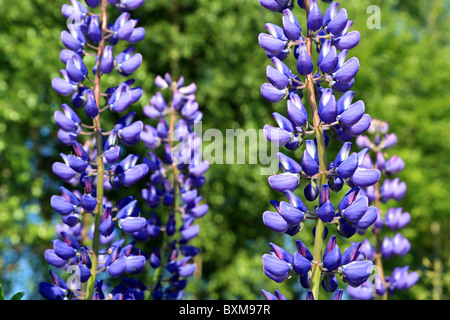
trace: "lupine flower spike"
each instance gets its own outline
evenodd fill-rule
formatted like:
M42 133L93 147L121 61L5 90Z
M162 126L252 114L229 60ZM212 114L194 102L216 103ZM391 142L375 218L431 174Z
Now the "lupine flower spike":
M281 152L277 154L282 172L269 177L269 186L284 195L284 199L271 201L274 209L262 213L263 223L275 232L295 237L312 221L315 225L312 230L315 243L307 246L300 238L296 239L297 251L289 252L274 243L270 244L271 252L263 255L263 270L268 277L278 283L289 281L297 275L301 286L307 290L306 299L311 300L318 299L320 286L326 292L333 292L332 299L341 300L344 291L338 288L338 278L354 288L366 282L372 272L373 264L370 259L358 260L361 243L349 244L347 249L342 248L345 244L338 244L338 240L352 237L357 231L369 229L377 219L376 208L370 205L368 197L363 190L377 183L380 177L380 169L366 167L364 161L368 148L352 153L352 140L369 129L371 118L365 111L365 102L355 99L356 93L351 90L360 67L358 58L349 56L350 51L361 41L359 31L350 31L353 24L344 8L339 9L339 2L324 1L329 7L323 11L317 0L297 1L298 7L306 13L306 24L302 26L294 15L295 4L294 0L260 0L260 4L267 9L281 14L281 25L270 23L265 24L266 33L261 33L258 38L260 45L271 62L266 71L268 82L261 85L261 96L272 103L287 103L286 114L276 113L272 114L277 125L268 124L263 128L267 139L279 147L285 147L288 153L303 148L301 160ZM331 141L331 136L342 145L339 152L331 162L326 163L326 148ZM280 292L270 293L263 289L262 293L268 299L286 299ZM332 193L339 193L344 190L339 203L334 203ZM296 70L289 69L287 59L294 59ZM340 237L333 234L326 240L329 229L334 230ZM312 53L314 47L318 54L317 60ZM303 188L303 197L297 192ZM305 107L306 102L309 106L309 113Z
M401 207L392 207L388 205L393 201L400 201L406 194L406 184L394 176L405 168L405 163L397 154L388 158L388 150L396 144L397 138L395 134L389 132L389 125L384 121L373 119L367 135L359 136L356 142L360 148L368 148L372 151L363 159L363 166L367 168L378 168L382 173L383 178L373 186L367 187L363 191L376 209L377 219L371 228L376 239L364 239L359 259L366 258L374 261L379 269L373 283L364 283L360 286L347 288L348 294L355 299L368 300L379 298L387 299L397 291L410 289L420 278L416 271L409 272L409 266L393 268L391 275L387 275L382 263L395 255L401 257L408 253L411 247L410 242L401 234L400 230L406 227L411 219L411 215ZM384 211L382 204L386 204L389 208ZM386 235L386 231L390 232L393 236Z
M60 193L51 197L51 207L61 215L61 222L57 227L57 238L45 253L45 259L53 267L70 276L65 280L54 271L50 271L52 283L42 282L38 289L44 298L52 300L73 299L138 299L143 297L145 286L136 280L126 279L121 276L131 277L145 268L148 258L133 242L126 243L124 235L138 232L146 227L147 222L132 195L116 201L108 198L108 191L120 189L120 193L126 194L127 187L131 186L149 174L148 164L142 163L139 156L126 153L126 147L139 142L144 123L135 119L136 112L130 110L142 95L142 89L134 85L134 79L127 79L101 93L101 84L104 76L114 72L125 77L131 76L139 67L143 58L133 46L145 37L145 29L137 26L138 20L131 19L131 11L139 8L145 1L107 0L85 0L86 5L76 0L62 6L62 13L69 21L68 29L61 32L61 41L65 48L61 52L60 57L64 67L60 71L62 77L53 79L52 86L60 95L72 97L70 103L64 104L54 114L54 120L59 128L58 139L69 148L67 154L61 153L61 161L53 163L53 173L63 181L64 185L59 188ZM104 111L115 113L116 125L106 129L101 123ZM120 14L116 21L108 21L108 7L115 7ZM108 282L109 278L122 278L123 282L115 288ZM118 53L115 45L120 41L128 48Z
M136 234L138 239L160 239L160 247L155 247L151 255L150 263L154 271L155 286L153 292L153 299L183 299L184 291L188 277L192 276L196 270L196 265L193 260L200 250L191 245L192 241L199 233L199 225L196 221L208 213L209 207L203 200L200 190L205 182L205 174L209 168L209 163L202 160L201 140L195 129L202 119L202 113L196 100L195 95L197 88L194 83L185 85L183 76L176 82L168 73L164 77L156 76L155 83L160 90L150 99L150 104L144 107L144 112L153 124L145 124L144 129L141 134L141 139L149 150L144 160L150 169L150 177L146 186L142 191L142 197L150 210L151 219L148 220L146 229ZM157 214L158 208L161 213Z

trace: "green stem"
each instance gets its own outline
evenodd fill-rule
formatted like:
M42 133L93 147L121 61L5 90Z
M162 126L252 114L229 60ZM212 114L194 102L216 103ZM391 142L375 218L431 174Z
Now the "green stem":
M100 113L93 121L95 140L96 140L97 156L97 186L96 190L97 194L97 208L95 216L95 221L94 234L92 244L92 252L91 256L92 268L91 267L92 273L88 282L86 296L88 300L92 300L98 265L99 246L100 234L98 229L101 222L101 218L103 214L104 180L103 146L103 139L100 122ZM100 70L100 64L103 53L107 27L107 9L108 0L102 0L102 12L101 16L102 22L102 39L99 44L97 54L98 58L97 65L97 70ZM98 107L100 106L101 98L101 72L97 72L95 76L95 86L94 90L95 98Z
M318 149L319 166L320 170L319 181L319 188L321 189L323 185L327 183L325 141L317 106L314 88L313 73L307 76L306 86L310 108L311 110ZM323 247L323 240L325 225L320 219L317 219L315 234L313 257L314 263L312 268L311 285L311 289L315 300L319 300L319 292L322 272L321 268ZM306 43L308 55L312 58L312 35L309 29L307 32L307 36ZM305 0L306 14L308 15L309 10L309 0Z

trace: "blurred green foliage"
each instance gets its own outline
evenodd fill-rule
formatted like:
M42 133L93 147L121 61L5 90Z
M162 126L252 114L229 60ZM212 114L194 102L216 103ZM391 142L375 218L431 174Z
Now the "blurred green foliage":
M450 6L445 0L426 1L376 0L347 0L342 3L355 23L353 29L362 32L361 44L350 53L360 59L361 67L354 89L357 98L365 101L367 110L373 117L387 121L391 131L397 134L399 143L393 150L405 160L406 170L399 175L408 185L407 195L399 205L412 214L412 221L404 233L410 240L413 249L402 259L393 259L385 264L388 270L397 265L411 264L410 269L420 271L420 281L412 290L396 293L395 299L448 299L450 279L449 221L447 217L450 203L446 186L450 178L450 145L446 136L450 130L450 92L447 79L450 69L450 47L447 32L450 28ZM49 84L63 66L59 59L60 33L65 27L65 19L59 11L65 1L25 0L1 0L0 5L0 219L0 279L7 296L14 292L25 291L27 299L40 299L37 289L39 281L48 281L48 266L43 259L43 252L50 246L55 224L59 218L49 205L51 195L56 194L61 183L51 174L51 164L58 159L59 152L68 152L56 139L57 128L52 119L53 112L66 100L55 93ZM175 77L183 75L187 82L196 82L198 89L197 99L204 113L203 129L261 129L265 123L273 124L271 112L285 113L285 103L273 105L261 98L259 88L265 80L265 67L270 63L257 41L258 34L265 31L265 22L281 23L281 16L263 9L256 0L149 0L135 15L147 30L146 40L136 46L144 57L144 64L135 75L136 84L143 87L145 95L134 108L141 116L143 107L156 89L153 84L155 75L170 72ZM207 186L202 190L212 211L200 221L201 231L194 243L203 250L199 261L201 274L189 282L188 299L261 299L260 288L271 290L278 288L289 298L299 298L303 293L293 281L277 286L263 274L261 255L269 251L268 243L273 242L291 248L292 239L275 234L262 225L261 214L270 208L270 199L280 200L281 196L269 188L266 177L260 174L260 165L214 164L209 171ZM369 29L365 23L370 16L367 9L372 4L381 8L381 29ZM311 243L311 226L307 225L300 235L305 243ZM345 246L347 241L339 238L339 243Z

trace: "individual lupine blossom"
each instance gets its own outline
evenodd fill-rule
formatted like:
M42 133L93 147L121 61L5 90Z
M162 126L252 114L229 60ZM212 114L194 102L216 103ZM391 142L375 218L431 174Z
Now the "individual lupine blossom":
M61 160L53 164L53 173L65 183L59 189L60 193L51 197L51 206L62 217L57 229L57 239L53 240L52 248L45 251L45 260L58 271L50 271L52 283L42 282L39 287L40 294L47 299L136 299L141 297L145 286L127 278L142 271L147 263L148 257L131 241L124 243L127 234L131 235L146 227L147 221L143 216L132 195L118 200L109 199L107 192L120 189L120 193L125 194L126 188L133 185L149 173L147 164L139 162L139 155L127 154L126 148L140 141L143 122L134 120L136 113L128 108L141 98L142 88L133 86L135 80L129 79L101 93L101 80L103 76L114 72L125 78L133 74L141 64L142 58L132 45L142 40L145 35L145 29L136 26L138 21L130 18L130 11L140 7L145 0L89 0L85 0L86 5L76 0L62 6L62 13L71 24L60 34L64 48L59 55L65 68L60 71L63 78L54 78L51 86L62 96L71 96L71 101L62 105L54 114L54 120L59 128L58 137L61 142L69 147L67 153L61 153ZM100 126L100 116L108 111L118 114L116 125L107 129ZM119 17L112 23L107 22L107 9L110 5L119 11ZM108 278L122 278L122 284L114 288L108 282ZM113 48L120 41L129 47L120 53ZM103 99L104 107L100 105Z
M334 292L332 299L341 300L344 291L338 288L338 277L351 286L357 287L366 282L372 272L373 264L371 260L358 260L361 243L354 243L346 249L338 247L336 235L331 235L325 248L323 246L329 231L328 227L334 225L338 235L348 239L361 230L366 230L377 220L377 209L369 204L369 199L363 190L377 183L381 174L379 170L364 166L364 160L370 148L357 152L351 152L352 140L369 129L372 119L365 111L364 101L355 99L355 93L351 90L360 67L358 58L349 56L350 50L357 46L360 40L360 32L351 30L354 21L349 20L346 9L340 7L338 2L324 1L329 6L323 15L317 0L297 1L298 6L306 11L306 26L301 26L294 14L295 0L260 0L260 4L267 9L281 14L281 26L271 23L264 24L267 32L259 35L259 43L272 63L265 69L268 81L261 86L261 96L273 104L284 101L287 105L286 114L276 112L272 114L277 125L264 125L264 131L267 139L279 147L285 147L290 154L304 146L301 159L297 160L281 152L277 153L281 173L270 176L268 182L273 189L284 194L286 199L270 201L274 209L264 212L262 218L265 225L276 232L294 237L300 232L309 220L315 221L316 225L312 230L314 237L314 250L310 251L300 239L296 240L298 250L291 253L271 242L271 253L263 255L263 268L266 275L277 283L288 281L293 276L299 276L301 286L307 290L307 300L317 299L320 285L326 292ZM326 148L331 141L330 136L343 145L330 162L326 162ZM271 293L263 289L262 293L268 299L280 300L286 298L278 291ZM337 193L344 192L338 203L333 203L331 192ZM290 57L295 61L296 71L288 67ZM310 112L307 111L303 103L304 98L309 102ZM301 186L305 203L296 192ZM318 55L314 62L312 52L314 45ZM312 206L307 205L306 201L317 203Z
M159 242L159 246L154 247L150 257L150 264L154 271L154 279L155 283L152 293L153 299L182 299L184 295L184 289L187 283L187 278L193 275L196 269L196 265L193 260L199 253L200 249L190 244L191 240L199 234L200 228L196 221L209 212L209 206L202 202L203 198L200 193L200 188L205 184L205 174L209 168L209 163L202 160L201 138L196 134L195 127L202 119L202 113L199 109L195 94L197 88L194 82L186 86L182 76L177 82L167 73L164 77L156 76L155 83L160 90L149 100L150 104L144 107L144 114L154 122L154 126L146 123L141 134L141 139L149 151L144 161L149 167L150 175L146 188L142 190L142 197L151 211L151 217L147 223L147 228L135 235L139 240L153 239Z
M404 197L406 190L406 184L393 177L405 168L405 162L396 154L387 159L387 150L393 147L398 142L395 133L389 133L388 123L374 118L368 132L370 136L366 135L358 137L357 143L360 148L370 148L371 153L366 156L363 162L365 167L370 168L375 167L381 170L383 178L376 185L365 188L363 192L367 195L370 202L375 204L378 217L372 228L375 235L375 241L373 245L368 239L364 239L359 258L370 259L376 263L380 269L374 283L365 283L359 287L354 288L350 287L346 290L352 298L368 300L380 297L387 299L389 295L393 295L398 290L408 290L419 280L418 272L409 272L409 266L396 267L388 277L385 273L382 261L391 259L393 255L402 257L410 251L411 247L410 242L401 234L400 230L406 227L411 219L411 215L401 207L389 207L384 213L380 207L380 202L386 203L391 199L398 202ZM382 235L383 228L389 230L393 236Z

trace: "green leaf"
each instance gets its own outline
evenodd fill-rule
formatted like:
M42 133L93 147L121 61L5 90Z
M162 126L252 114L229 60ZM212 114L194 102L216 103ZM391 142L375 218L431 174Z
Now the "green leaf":
M15 294L11 297L10 301L11 300L22 300L20 299L24 296L25 292L19 292Z
M4 296L1 284L0 285L0 300L4 300Z

